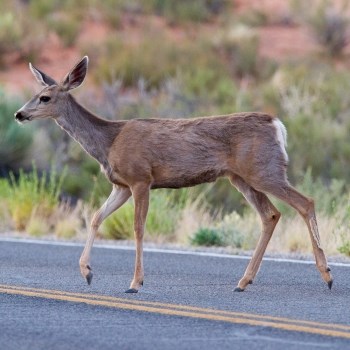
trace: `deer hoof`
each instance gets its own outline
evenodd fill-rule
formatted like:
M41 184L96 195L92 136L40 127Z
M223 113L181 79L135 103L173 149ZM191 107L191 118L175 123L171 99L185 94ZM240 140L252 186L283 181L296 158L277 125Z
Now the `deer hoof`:
M86 282L87 280L88 285L90 285L92 280L93 274L90 270L86 277Z
M138 290L134 288L131 288L127 290L124 292L127 293L133 294L138 293Z
M81 264L80 266L80 270L81 274L86 281L87 281L88 285L90 285L92 280L93 275L91 267L87 264Z
M234 292L242 292L245 290L239 287L236 287L234 290Z
M331 290L333 284L333 280L332 279L327 283L330 290Z
M322 273L323 280L327 283L329 289L331 289L333 284L333 279L331 273L329 272L330 270L328 267L325 272Z

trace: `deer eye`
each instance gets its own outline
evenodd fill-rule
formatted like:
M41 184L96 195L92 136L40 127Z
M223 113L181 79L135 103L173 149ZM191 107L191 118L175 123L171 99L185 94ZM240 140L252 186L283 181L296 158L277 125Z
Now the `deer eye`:
M40 102L44 102L45 103L49 102L51 98L48 96L41 96L40 98Z

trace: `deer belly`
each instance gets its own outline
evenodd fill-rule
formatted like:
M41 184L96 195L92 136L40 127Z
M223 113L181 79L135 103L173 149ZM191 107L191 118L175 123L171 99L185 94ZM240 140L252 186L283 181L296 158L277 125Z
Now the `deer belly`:
M204 183L213 182L219 177L224 175L224 171L211 170L207 170L195 174L191 173L187 173L180 175L182 176L177 175L170 177L161 177L155 178L153 183L151 187L154 188L176 188L189 187Z

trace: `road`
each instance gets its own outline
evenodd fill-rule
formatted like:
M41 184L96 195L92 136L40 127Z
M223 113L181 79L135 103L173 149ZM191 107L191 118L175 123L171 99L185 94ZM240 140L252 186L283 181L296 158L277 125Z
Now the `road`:
M241 258L205 254L153 251L145 251L145 285L138 294L125 294L133 273L134 253L131 249L120 247L97 247L93 249L92 264L95 276L89 287L79 274L78 262L82 247L77 244L33 243L0 239L0 339L1 349L165 349L233 349L245 347L249 349L350 349L350 265L344 264L331 265L334 279L333 288L330 292L313 264L288 261L265 260L254 283L244 293L234 293L233 289L244 271L248 261Z

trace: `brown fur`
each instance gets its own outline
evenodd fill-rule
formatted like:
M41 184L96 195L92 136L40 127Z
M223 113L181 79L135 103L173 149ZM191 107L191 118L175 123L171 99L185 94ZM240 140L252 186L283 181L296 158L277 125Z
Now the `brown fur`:
M269 171L276 173L284 173L286 164L280 147L276 141L276 130L272 122L274 118L268 115L260 113L241 113L224 116L180 120L171 120L155 119L147 120L137 119L126 122L115 139L111 147L108 158L116 184L130 186L138 181L147 179L152 188L178 188L191 186L206 182L212 182L221 176L230 176L234 174L244 177L248 183L255 183L262 177L268 175L265 168L258 171L260 163L270 164ZM251 156L247 163L247 154Z

